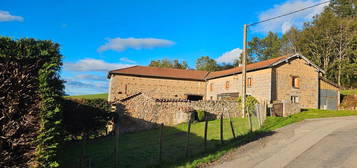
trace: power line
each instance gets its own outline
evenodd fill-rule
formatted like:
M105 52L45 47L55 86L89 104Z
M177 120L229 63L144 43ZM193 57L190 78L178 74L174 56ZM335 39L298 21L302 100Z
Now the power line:
M274 17L264 20L257 22L252 23L247 25L247 26L251 26L261 23L269 21L275 19L286 16L302 11L308 9L324 4L330 2L330 0L323 2L307 7L291 12L281 15Z

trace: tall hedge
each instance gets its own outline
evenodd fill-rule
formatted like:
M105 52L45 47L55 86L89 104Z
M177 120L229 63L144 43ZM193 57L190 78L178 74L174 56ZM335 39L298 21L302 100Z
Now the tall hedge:
M62 63L62 56L59 51L59 45L50 41L46 41L31 39L25 39L15 40L4 37L0 37L0 126L0 165L3 167L59 167L59 163L55 160L57 148L62 137L61 126L62 111L59 103L59 99L63 94L63 82L59 78L59 73Z

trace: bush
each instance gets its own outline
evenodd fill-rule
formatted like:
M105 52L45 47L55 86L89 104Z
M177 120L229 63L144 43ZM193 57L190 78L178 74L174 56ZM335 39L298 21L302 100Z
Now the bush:
M27 39L13 40L9 38L0 37L0 119L0 123L1 127L0 132L0 165L3 167L59 167L59 163L56 160L56 153L62 138L62 112L59 102L59 98L63 95L63 81L59 79L59 73L62 63L62 56L59 52L59 45L50 41L46 41L31 39Z
M259 103L258 102L253 96L247 96L246 99L246 111L251 114L254 112L256 107L254 106ZM242 97L238 97L237 101L238 103L238 108L241 112L242 110L242 106L241 108L242 101Z
M198 121L203 121L205 118L205 111L203 110L196 110L197 115L198 119Z
M109 111L110 107L108 102L103 99L87 99L69 98L63 100L64 122L65 134L75 140L78 136L87 138L92 137L97 137L103 135L106 131L106 126L109 120L113 119L116 114Z

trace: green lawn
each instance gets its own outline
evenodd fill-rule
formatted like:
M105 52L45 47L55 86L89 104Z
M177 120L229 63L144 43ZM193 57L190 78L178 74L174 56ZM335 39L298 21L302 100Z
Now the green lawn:
M341 94L344 95L357 95L357 89L354 89L350 90L341 90Z
M238 118L233 119L236 135L240 135L238 139L233 139L228 120L224 120L224 145L220 144L219 124L219 120L210 121L208 125L208 151L204 153L203 142L203 133L204 123L193 123L191 130L190 156L187 160L185 157L186 132L187 128L187 124L181 124L174 127L165 127L164 131L163 146L163 162L160 167L192 167L215 160L229 151L245 143L255 140L259 137L271 134L273 130L295 122L310 118L336 117L343 116L357 115L357 111L344 111L322 110L309 109L309 110L285 118L279 117L268 117L262 128L252 133L248 133L248 125L246 119ZM159 135L159 129L123 135L119 139L119 161L120 167L159 167L158 159ZM87 145L87 153L92 162L92 167L111 167L113 162L112 152L113 150L113 137L106 137L101 139L91 140ZM63 163L63 167L73 167L77 166L80 153L80 145L77 143L68 143L60 154L60 157ZM253 126L257 129L257 121L253 117Z
M107 93L103 93L101 94L93 94L85 95L69 96L64 96L66 97L71 98L75 98L90 99L106 99L108 98L108 94Z

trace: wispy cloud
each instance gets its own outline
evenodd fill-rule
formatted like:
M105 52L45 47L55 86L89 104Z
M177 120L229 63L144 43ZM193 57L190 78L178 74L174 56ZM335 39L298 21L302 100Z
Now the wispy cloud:
M238 48L236 48L230 51L226 52L216 59L217 62L220 63L234 63L235 60L239 60L240 54L242 53L242 49Z
M79 74L81 75L77 75L73 78L77 79L86 80L101 81L106 81L107 79L105 75L101 75L87 74Z
M15 16L10 14L10 12L6 11L4 11L0 10L0 22L4 22L17 21L22 22L24 20L23 17L19 16Z
M292 26L301 27L303 23L311 20L315 15L320 14L323 10L328 4L328 3L309 9L290 15L280 18L272 20L271 21L259 24L253 28L254 31L262 33L266 33L270 31L276 32L280 32L284 33L289 30ZM258 17L260 21L273 17L281 15L303 8L314 5L318 3L324 2L327 0L289 0L282 4L275 5L273 8L267 10L260 13Z
M113 63L109 63L102 60L87 58L85 59L79 60L78 62L74 63L72 63L68 62L64 63L64 68L65 70L74 71L108 71L116 69L123 68L131 66L134 66L131 64L127 64Z
M128 59L129 58L123 57L119 59L121 60L120 61L134 64L136 63L136 61Z
M119 38L108 39L108 42L105 44L99 47L97 51L100 52L107 51L105 50L110 50L119 51L117 52L123 51L129 48L137 49L148 49L152 48L170 46L174 44L174 42L172 41L163 39L151 38L123 38L117 37Z

